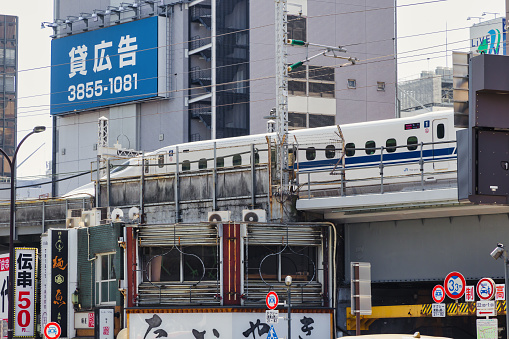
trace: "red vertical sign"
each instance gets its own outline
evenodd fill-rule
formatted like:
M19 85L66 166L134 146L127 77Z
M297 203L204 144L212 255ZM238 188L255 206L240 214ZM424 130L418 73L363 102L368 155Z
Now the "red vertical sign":
M240 267L240 224L223 224L223 278L224 283L223 288L224 305L240 305L241 301L240 296L241 285L240 284Z

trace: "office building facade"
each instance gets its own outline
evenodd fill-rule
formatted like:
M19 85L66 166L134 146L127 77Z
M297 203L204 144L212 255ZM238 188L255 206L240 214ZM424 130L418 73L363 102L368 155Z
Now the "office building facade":
M97 158L97 127L100 116L108 118L109 146L120 143L122 148L148 152L172 144L266 132L266 117L276 104L274 2L253 3L246 0L138 1L127 3L116 1L55 1L55 18L49 26L53 28L52 53L52 94L51 109L54 124L53 171L57 178L65 178L90 169ZM351 65L343 58L334 58L332 53L314 58L289 74L288 89L289 128L306 128L395 117L395 87L396 71L395 44L395 0L369 0L348 4L344 1L320 2L297 0L288 4L288 37L328 46L342 46L348 52L336 52L337 56L358 58L358 63ZM303 60L322 51L320 47L295 47L287 46L288 64ZM80 185L90 182L90 174L59 182L53 194L60 195Z
M17 96L17 79L18 22L18 16L0 15L0 120L0 146L8 155L13 156L15 151L16 143ZM7 161L4 158L0 170L0 177L4 178L9 177L11 171Z

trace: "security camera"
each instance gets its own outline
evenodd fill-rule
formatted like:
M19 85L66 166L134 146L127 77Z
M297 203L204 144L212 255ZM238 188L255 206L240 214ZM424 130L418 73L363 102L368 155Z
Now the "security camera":
M285 285L287 286L291 286L292 282L292 277L290 276L286 276L285 281Z
M498 246L489 254L496 260L498 259L503 255L504 249L504 248L503 244L500 243L496 245Z

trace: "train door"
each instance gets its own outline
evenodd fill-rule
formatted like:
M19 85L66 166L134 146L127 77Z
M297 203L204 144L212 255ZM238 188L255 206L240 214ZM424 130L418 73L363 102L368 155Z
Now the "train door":
M449 146L449 144L443 143L436 143L449 140L448 130L446 127L447 119L437 119L433 120L432 133L432 140L434 144L432 145L433 159L433 168L436 170L444 170L448 169L448 161L443 160L447 157Z

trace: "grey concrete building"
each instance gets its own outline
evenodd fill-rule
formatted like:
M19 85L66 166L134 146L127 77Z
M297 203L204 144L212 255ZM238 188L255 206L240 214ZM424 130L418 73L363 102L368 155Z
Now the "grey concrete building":
M97 133L98 119L103 116L109 119L109 147L119 142L123 148L147 152L172 144L266 132L266 122L264 118L276 104L274 1L250 2L246 0L142 1L123 3L119 0L65 1L55 0L54 22L46 25L53 28L52 64L54 71L58 56L67 57L67 79L83 81L58 90L52 85L52 94L60 92L75 101L65 102L51 99L54 119L53 171L60 179L89 170L97 158ZM356 57L359 61L356 65L341 67L346 60L322 56L316 58L289 74L289 128L302 128L391 118L395 117L395 90L396 68L395 47L395 0L327 1L296 0L288 3L288 37L323 45L344 47L348 52L337 55ZM149 96L125 95L123 101L95 98L98 93L113 92L116 77L92 80L89 88L85 79L85 64L78 64L78 58L86 59L88 76L97 70L99 41L83 50L81 42L66 45L66 41L84 41L98 31L108 34L113 28L119 30L122 39L130 37L125 32L138 21L159 16L158 45L158 89ZM52 193L57 196L90 181L90 174L59 182ZM321 49L288 46L288 62L293 63L319 53ZM126 43L118 49L143 45L139 36L136 45ZM92 105L78 103L80 98L92 98ZM144 52L138 49L137 55L140 61ZM130 86L133 73L124 84Z

